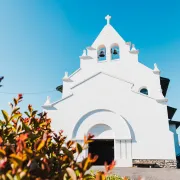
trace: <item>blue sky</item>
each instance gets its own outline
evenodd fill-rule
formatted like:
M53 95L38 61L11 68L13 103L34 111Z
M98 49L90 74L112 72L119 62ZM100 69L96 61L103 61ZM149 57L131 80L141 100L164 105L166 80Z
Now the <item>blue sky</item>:
M164 77L170 78L171 80L167 96L169 99L169 105L179 109L174 117L174 120L180 120L180 99L179 101L180 85L179 79L180 77L180 30L180 10L180 0L174 0L168 1L154 0L148 1L140 0L136 1L132 0L126 1L117 0L111 1L93 0L89 1L79 0L74 1L64 0L33 0L29 1L19 0L0 0L0 75L6 76L0 89L0 109L8 109L8 102L11 101L14 94L7 94L7 92L15 92L19 93L28 92L44 92L37 94L25 94L22 105L23 111L28 104L32 104L35 108L40 110L41 105L44 103L47 95L51 96L52 101L60 100L61 94L55 91L51 92L46 92L54 90L60 84L65 71L71 73L79 67L79 57L82 53L82 50L93 42L106 23L104 17L108 14L112 15L111 23L113 26L125 40L133 42L140 51L139 61L153 69L153 64L156 62Z

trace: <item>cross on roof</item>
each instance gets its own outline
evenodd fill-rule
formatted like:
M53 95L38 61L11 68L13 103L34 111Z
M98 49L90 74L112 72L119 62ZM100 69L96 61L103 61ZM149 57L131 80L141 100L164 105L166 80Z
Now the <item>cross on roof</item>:
M111 17L112 16L108 15L104 18L107 20L107 25L111 23L110 22Z

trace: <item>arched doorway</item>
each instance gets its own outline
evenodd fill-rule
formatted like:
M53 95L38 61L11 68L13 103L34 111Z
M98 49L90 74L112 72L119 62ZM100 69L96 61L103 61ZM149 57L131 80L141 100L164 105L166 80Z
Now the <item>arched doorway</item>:
M110 153L110 156L106 159L102 157L100 162L98 162L98 165L103 165L105 160L110 162L113 158L116 162L116 166L119 167L132 167L132 142L131 131L133 131L129 126L129 125L125 119L121 116L114 112L110 110L102 109L95 109L97 110L90 111L82 116L77 122L74 127L72 134L72 139L73 139L82 144L83 143L84 135L88 134L88 132L89 132L95 135L95 143L90 145L90 148L83 152L82 157L86 157L89 153L100 154L101 156L103 148L107 150L106 154Z
M95 125L89 129L88 133L90 133L94 135L94 141L89 144L88 153L91 153L94 157L94 155L98 155L98 159L95 163L94 165L104 165L104 164L106 161L109 165L114 159L114 133L112 129L112 128L105 124L98 124L96 125Z

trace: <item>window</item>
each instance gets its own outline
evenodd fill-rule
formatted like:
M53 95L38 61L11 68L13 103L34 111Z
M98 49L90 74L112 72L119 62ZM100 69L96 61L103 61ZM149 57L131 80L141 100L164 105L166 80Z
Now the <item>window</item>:
M119 48L118 43L117 45L116 43L112 45L111 48L111 58L112 60L117 59L119 59L120 55L119 57Z
M97 53L98 59L100 61L106 60L106 47L104 45L100 45L102 46L99 46Z
M142 88L140 91L140 93L147 95L148 95L148 90L146 88Z

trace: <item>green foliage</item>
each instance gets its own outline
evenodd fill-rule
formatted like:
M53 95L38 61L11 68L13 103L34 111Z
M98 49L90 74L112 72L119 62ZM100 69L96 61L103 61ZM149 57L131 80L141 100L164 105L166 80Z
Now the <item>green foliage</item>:
M2 111L3 116L5 120L0 120L0 179L5 180L17 180L21 179L24 180L33 179L40 180L44 179L49 180L57 179L64 180L77 180L88 179L105 180L108 171L112 170L115 164L114 162L110 165L106 164L105 168L105 172L99 172L95 175L89 174L87 172L95 161L97 160L98 156L91 157L90 153L85 159L80 162L76 162L78 157L83 150L87 148L89 142L92 142L93 135L89 134L90 135L84 137L84 145L81 145L73 141L67 141L65 136L63 135L63 131L61 131L57 134L51 130L51 125L50 127L51 120L47 116L45 112L40 115L37 115L37 111L33 110L31 105L28 106L28 110L29 111L25 112L25 118L20 111L20 108L17 106L22 99L22 95L20 93L17 98L14 98L14 102L10 104L11 109L11 113L9 115L6 111ZM73 158L76 156L77 158Z
M96 177L96 180L97 180L97 175L100 174L106 175L104 176L100 176L98 180L102 179L105 180L131 180L129 178L125 176L126 177L122 177L118 175L114 174L109 174L107 173L111 170L107 169L109 170L105 172L106 173L99 171L96 172L96 173L92 170L90 170L90 174L94 177L94 180ZM108 167L113 168L112 165L112 164L108 166L104 166L107 168ZM139 180L141 180L140 177Z
M106 176L106 180L129 180L129 178L127 177L121 177L117 175L113 174L112 175L108 175Z

